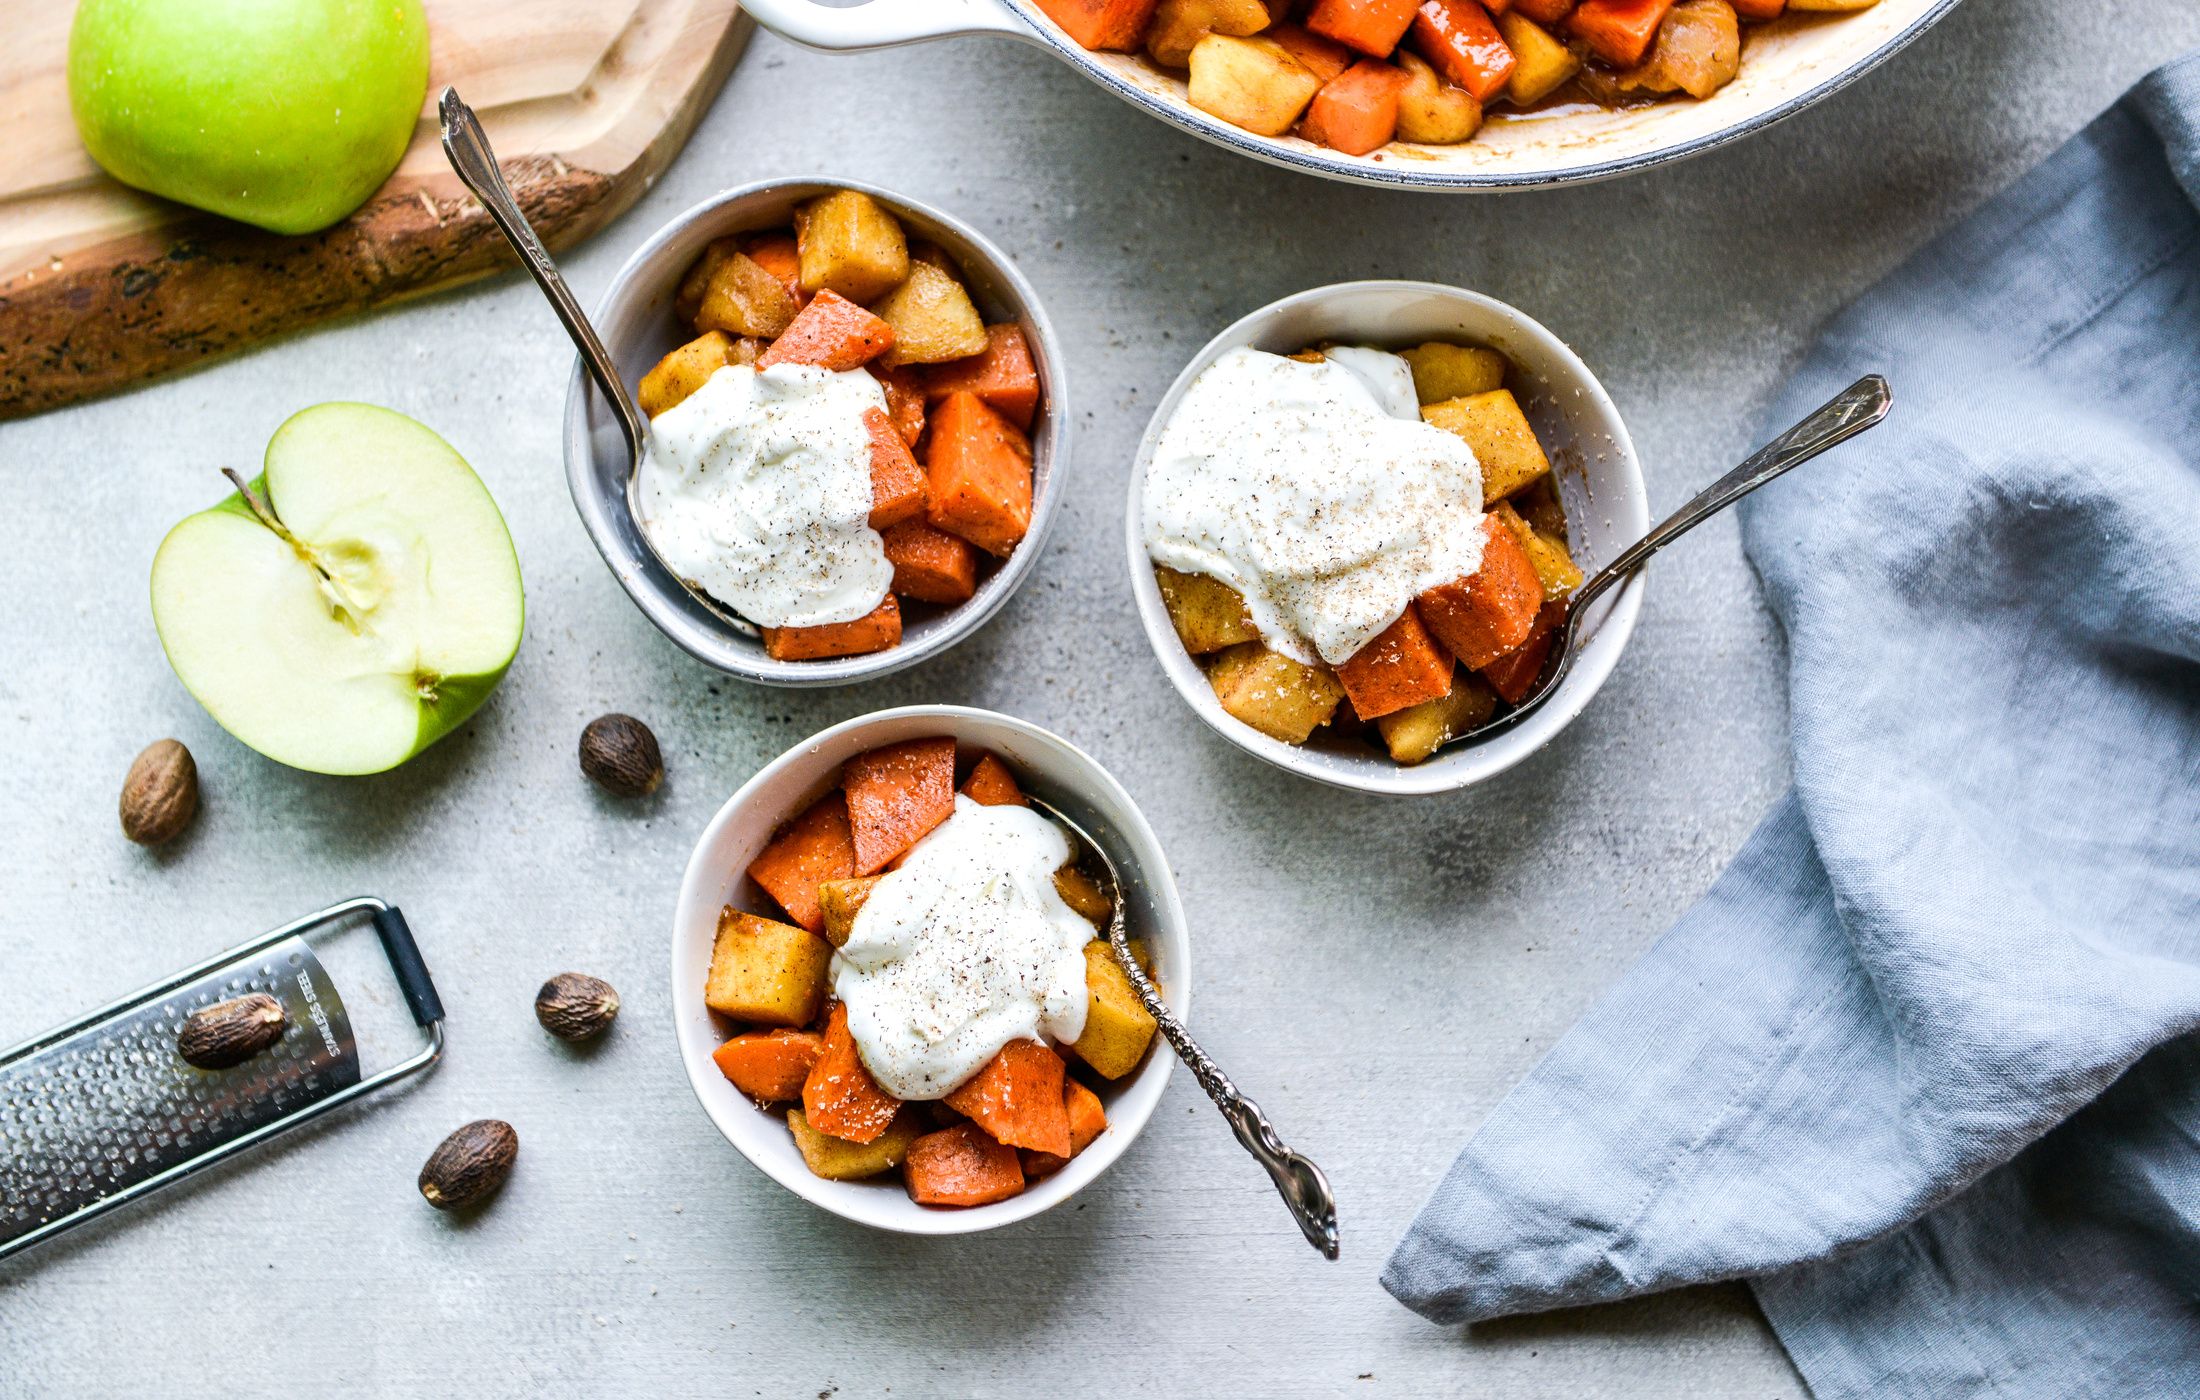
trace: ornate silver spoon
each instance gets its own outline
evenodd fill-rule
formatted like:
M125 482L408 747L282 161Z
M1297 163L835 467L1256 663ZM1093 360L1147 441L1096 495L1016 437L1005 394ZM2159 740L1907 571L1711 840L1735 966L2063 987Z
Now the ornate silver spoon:
M1112 909L1106 941L1147 1011L1154 1016L1164 1036L1232 1127L1239 1142L1266 1169L1309 1243L1333 1261L1340 1253L1334 1197L1324 1174L1314 1162L1284 1145L1257 1104L1243 1094L1192 1038L1133 956L1128 942L1124 899L1120 878L1111 857L1082 827L1051 804L1027 795L1030 805L1073 835L1101 864Z
M470 191L478 198L558 316L595 383L613 407L628 453L625 489L627 508L651 557L712 615L736 633L753 638L760 636L759 629L665 563L650 537L639 499L639 471L647 444L646 422L610 356L509 189L474 111L448 86L439 97L442 145L454 170Z
M1445 742L1442 748L1488 740L1523 721L1550 699L1570 669L1580 640L1579 632L1587 606L1612 586L1630 576L1660 550L1691 529L1782 474L1879 423L1891 408L1891 393L1885 378L1869 373L1718 479L1576 588L1537 686L1507 713Z

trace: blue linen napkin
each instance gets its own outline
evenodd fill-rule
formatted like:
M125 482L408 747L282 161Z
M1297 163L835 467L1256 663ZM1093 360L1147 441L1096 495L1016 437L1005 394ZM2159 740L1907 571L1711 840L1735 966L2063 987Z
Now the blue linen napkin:
M1601 1301L1707 1280L1743 1276L1818 1396L2200 1396L2200 353L2200 53L2160 69L2032 174L1924 251L1838 318L1767 419L1784 426L1866 370L1889 375L1897 404L1884 425L1742 506L1744 543L1788 637L1795 783L1709 892L1497 1108L1459 1157L1389 1261L1384 1286L1440 1323Z

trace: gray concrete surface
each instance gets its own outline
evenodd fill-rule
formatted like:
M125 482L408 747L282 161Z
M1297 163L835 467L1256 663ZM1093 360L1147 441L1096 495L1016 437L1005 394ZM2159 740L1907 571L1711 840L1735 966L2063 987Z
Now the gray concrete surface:
M587 301L659 219L724 184L807 170L871 178L959 211L991 231L1046 294L1071 352L1081 436L1061 529L1022 597L960 653L887 682L830 694L768 693L707 674L651 631L600 566L565 500L555 422L571 357L545 309L516 277L291 340L125 397L0 429L0 556L0 1042L10 1041L332 897L379 891L411 911L452 1012L449 1060L422 1084L0 1269L0 1394L317 1394L1786 1396L1802 1387L1739 1285L1465 1330L1428 1327L1376 1286L1384 1253L1476 1121L1716 873L1785 781L1781 648L1727 523L1659 562L1633 647L1595 707L1538 759L1471 795L1391 804L1313 789L1236 753L1185 712L1152 662L1123 589L1119 510L1131 445L1181 358L1227 320L1277 295L1338 278L1396 274L1469 284L1524 306L1579 348L1631 419L1661 509L1738 455L1762 404L1826 315L1937 230L2052 148L2151 66L2200 41L2200 9L2166 0L1974 0L1896 61L1834 101L1735 148L1647 178L1495 201L1365 192L1244 163L1146 120L1036 52L989 41L832 59L759 38L689 150L645 201L570 262ZM830 721L912 699L989 704L1059 729L1115 769L1171 849L1194 927L1200 1033L1336 1182L1345 1259L1319 1262L1183 1075L1125 1161L1070 1207L988 1236L929 1242L879 1236L820 1214L747 1167L696 1109L673 1051L665 989L667 925L682 861L706 816L758 764ZM530 589L529 636L505 688L469 728L395 774L345 782L282 770L229 741L172 680L145 609L146 565L167 525L218 495L217 466L247 466L288 411L331 397L389 403L438 427L473 460L510 517ZM114 793L137 748L172 733L199 755L207 810L179 848L152 856L119 838ZM504 1198L469 1224L426 1209L412 1179L442 1133L477 1115L511 1119L524 1148ZM572 763L580 725L613 707L646 716L665 741L669 786L639 808L599 799ZM612 1042L583 1055L550 1044L528 1011L538 981L568 967L610 978L628 1003Z

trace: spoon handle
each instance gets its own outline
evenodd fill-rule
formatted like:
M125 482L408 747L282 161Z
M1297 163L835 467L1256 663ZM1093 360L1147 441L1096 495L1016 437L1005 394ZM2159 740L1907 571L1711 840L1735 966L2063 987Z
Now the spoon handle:
M450 163L466 187L479 199L550 303L574 342L594 381L613 405L634 461L640 461L646 442L646 430L638 408L597 335L510 190L475 113L451 87L444 88L439 101L442 143Z
M1324 1174L1312 1161L1283 1144L1260 1105L1242 1093L1194 1039L1172 1011L1131 952L1119 899L1109 932L1110 947L1148 1013L1154 1017L1165 1038L1229 1122L1240 1144L1266 1169L1309 1243L1333 1260L1339 1255L1335 1199Z
M1574 615L1614 582L1629 575L1663 547L1764 484L1880 422L1892 406L1888 382L1878 374L1867 374L1726 473L1621 553L1576 591L1571 605Z

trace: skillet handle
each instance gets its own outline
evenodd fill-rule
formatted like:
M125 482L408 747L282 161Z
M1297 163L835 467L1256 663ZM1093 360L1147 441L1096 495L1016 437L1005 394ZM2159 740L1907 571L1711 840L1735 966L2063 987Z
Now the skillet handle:
M1006 0L871 0L853 7L829 7L806 0L743 0L742 8L761 25L784 39L814 49L830 51L871 50L954 36L995 33L1031 40L1034 36L1031 26Z

